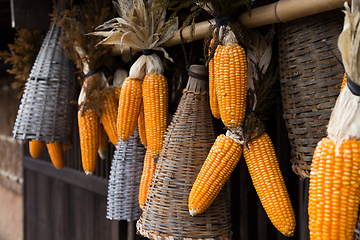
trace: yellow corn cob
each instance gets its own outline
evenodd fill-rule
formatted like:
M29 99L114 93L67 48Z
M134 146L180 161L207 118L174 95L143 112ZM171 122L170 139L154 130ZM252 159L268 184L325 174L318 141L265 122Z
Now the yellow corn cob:
M156 164L153 159L152 155L150 151L146 151L143 168L139 190L139 204L141 209L142 209L145 203L148 191L156 168Z
M45 144L45 142L36 140L34 139L33 139L29 141L29 150L30 154L33 158L37 158L41 155L43 148Z
M360 180L359 176L360 166L360 142L356 140L344 140L339 148L339 154L336 154L335 145L329 138L323 138L318 144L315 150L311 166L308 207L310 238L312 240L323 239L321 240L334 239L349 240L353 239L354 230L357 221L360 196Z
M104 160L106 157L106 151L108 146L109 140L109 138L102 124L99 124L99 142L98 153L100 157L100 158Z
M340 92L342 91L344 87L347 83L346 71L343 76L343 79Z
M243 146L229 137L222 134L217 137L194 183L190 193L188 203L189 211L192 216L202 213L209 207L219 193L241 157Z
M81 149L82 165L84 170L87 175L92 174L96 167L98 157L99 137L99 119L94 109L89 109L85 111L84 116L81 116L81 110L78 111L78 123L79 127L80 145Z
M110 93L105 97L104 102L104 106L102 110L101 118L101 122L110 140L114 146L116 146L118 141L116 125L117 123L117 115L118 103L116 100L115 94L114 93Z
M64 157L64 153L63 148L61 143L55 142L50 142L46 144L50 158L55 168L60 169L64 167L65 163Z
M116 100L117 104L119 101L121 91L121 87L116 87L114 90L114 96Z
M166 78L161 75L154 74L146 74L142 85L145 122L146 133L147 147L153 155L153 157L157 157L160 153L163 144L164 136L166 129L167 125L168 107L168 86Z
M261 202L269 218L275 227L285 236L291 236L294 234L296 222L294 212L284 180L282 176L275 151L270 137L265 133L248 143L249 148L249 152L244 148L244 155L252 181Z
M218 45L214 58L215 74L215 87L220 116L225 126L229 128L239 126L244 118L246 105L247 85L247 62L244 49L238 44L232 44L234 45L227 44L226 46Z
M215 89L215 73L214 58L213 56L209 62L208 68L209 70L209 97L210 107L212 114L215 118L220 119L220 114L217 101ZM210 56L211 47L213 46L214 40L215 39L211 39L210 44L209 54Z
M116 125L118 136L121 140L125 141L133 134L136 127L141 105L142 95L141 80L128 77L125 81L122 87L119 100L118 112L117 121L117 125Z
M140 112L138 120L138 128L140 140L142 144L146 147L147 147L146 133L145 124L144 109L143 104L142 102Z

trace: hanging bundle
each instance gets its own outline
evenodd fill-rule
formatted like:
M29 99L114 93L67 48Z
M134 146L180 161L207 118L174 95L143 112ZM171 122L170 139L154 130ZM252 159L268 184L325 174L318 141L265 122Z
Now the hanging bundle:
M141 176L145 154L145 147L141 144L137 128L136 128L133 135L125 142L120 140L119 141L113 156L109 178L107 201L107 218L111 220L125 220L130 221L139 219L141 214L138 202L139 185L140 185Z
M51 142L58 145L71 143L75 112L76 106L70 102L76 99L75 93L76 85L73 63L65 56L58 39L61 34L62 29L53 22L46 36L27 80L13 131L13 137L16 139L30 140L30 149L32 157L37 157L40 155L45 143L49 144ZM64 167L64 161L61 157L61 164L56 166L58 169ZM54 163L56 160L51 155L51 159Z
M112 121L115 121L114 112L116 106L113 93L114 88L109 86L103 71L110 60L110 49L100 46L96 48L95 46L100 40L98 37L86 34L93 31L95 26L113 17L113 13L109 7L111 2L103 1L99 2L94 0L85 2L80 5L71 5L69 9L60 11L60 14L54 14L54 17L58 19L58 23L66 32L61 37L62 45L66 53L71 59L75 61L78 68L81 72L82 87L78 100L78 121L82 162L84 171L87 175L92 173L95 169L98 157L98 152L102 155L107 144L106 138L110 137L111 141L116 145L117 141L116 130ZM103 137L100 131L106 131L108 137ZM105 139L105 145L100 147L99 143Z
M335 106L331 114L327 130L328 136L319 141L315 150L311 166L309 192L309 201L308 206L310 239L353 239L354 231L358 217L358 209L360 201L360 156L359 152L360 144L360 103L359 99L360 93L360 62L358 57L360 50L360 35L359 31L360 15L360 1L354 0L349 8L347 1L345 4L345 14L343 30L339 36L338 41L338 45L347 76L347 82L336 101Z
M248 84L247 111L243 121L237 127L230 127L226 134L222 134L218 136L209 153L191 190L189 200L189 211L191 215L195 215L203 213L212 203L215 198L224 185L243 153L255 188L263 206L268 216L274 225L280 232L286 236L292 236L295 229L295 219L294 212L279 166L272 142L270 138L265 132L265 128L261 121L266 115L274 101L276 94L274 87L277 79L272 66L269 67L272 54L271 46L273 33L271 31L266 38L256 32L248 33L252 41L251 46L248 50L249 74Z
M208 101L208 85L207 81L198 79L190 76L189 80L177 109L169 126L165 137L164 146L160 155L152 181L149 188L146 201L143 207L143 213L137 224L137 229L140 234L151 239L223 239L221 240L231 239L231 228L229 202L226 186L221 192L213 203L203 214L192 217L188 211L188 200L190 190L215 138L215 128ZM207 76L207 67L198 65L191 65L190 70L198 75L203 76Z
M235 17L240 6L245 5L248 1L203 1L198 4L215 17L217 25L212 27L212 39L210 43L208 59L207 63L209 68L209 98L211 110L214 117L221 119L225 126L230 131L237 131L245 116L247 88L247 63L245 51L239 44L239 40L243 41L243 36L241 36L240 26ZM242 153L242 142L239 142L230 136L220 135L216 140L192 188L189 199L189 213L194 216L203 212L210 206L224 185L239 160ZM208 175L212 176L212 180L207 179Z
M130 47L135 51L142 51L143 55L139 57L130 69L129 76L125 81L123 85L119 100L117 123L117 129L119 138L125 141L132 135L139 119L142 104L143 104L145 128L145 136L141 130L142 139L146 139L147 148L156 160L162 147L165 132L167 124L168 106L168 90L167 81L163 74L164 71L160 57L153 51L162 51L167 59L172 60L160 45L164 43L176 33L178 23L177 19L171 23L165 22L166 12L166 8L159 6L153 0L145 1L141 0L131 1L116 1L114 4L120 17L114 19L105 23L96 29L101 30L92 34L107 37L99 44L118 44L122 50L124 46ZM108 29L112 29L109 31L103 31Z

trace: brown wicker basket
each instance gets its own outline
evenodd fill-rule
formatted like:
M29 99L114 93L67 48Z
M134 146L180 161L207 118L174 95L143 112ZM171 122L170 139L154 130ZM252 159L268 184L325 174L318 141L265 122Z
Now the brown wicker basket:
M340 91L344 69L341 63L341 56L337 46L338 37L342 30L343 24L343 13L339 10L331 11L299 19L279 25L279 55L281 90L283 106L284 111L283 116L285 120L292 150L292 155L293 171L303 178L309 177L311 163L314 150L318 141L327 135L326 131L331 112Z
M62 30L56 24L52 24L45 38L26 83L24 93L22 97L13 131L13 138L18 139L27 140L34 139L47 142L62 142L67 143L72 140L72 129L74 124L76 109L76 105L71 103L76 97L76 82L74 72L74 64L65 56L58 40Z
M225 186L212 205L203 213L193 217L189 214L188 205L188 198L191 188L212 145L216 137L213 119L210 110L208 96L208 82L190 77L187 86L183 91L183 95L171 123L168 127L163 147L149 192L143 209L143 213L137 223L137 229L140 234L150 239L181 239L185 240L197 239L220 240L231 239L232 234L231 229L229 201L228 194ZM207 67L198 65L192 65L190 70L203 75L207 74Z

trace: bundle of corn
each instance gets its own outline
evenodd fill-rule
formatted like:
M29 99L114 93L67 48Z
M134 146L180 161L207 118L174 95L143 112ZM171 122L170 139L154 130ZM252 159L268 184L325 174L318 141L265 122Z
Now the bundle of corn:
M133 135L126 141L119 140L118 144L114 153L109 178L107 201L107 218L111 220L125 220L130 221L137 220L140 216L141 212L139 207L138 200L139 187L141 178L141 172L145 155L145 149L140 141L137 128L136 128Z
M347 76L347 82L340 94L330 117L327 131L328 137L323 138L317 145L311 165L308 208L309 220L310 239L353 239L357 219L358 209L360 201L360 183L359 179L360 163L360 156L359 152L360 142L360 127L359 123L360 111L359 99L360 93L360 77L359 44L360 0L353 0L350 8L345 1L345 17L343 29L338 39L338 45Z
M155 54L154 51L162 51L167 59L172 60L160 45L168 40L176 32L178 23L177 19L172 22L165 22L166 12L166 8L162 7L150 0L148 1L139 0L133 1L128 0L124 1L113 2L120 17L111 20L98 27L98 31L92 34L107 37L99 44L119 44L122 50L124 46L131 47L135 52L142 50L143 55L137 59L130 69L129 76L124 83L120 95L117 122L117 129L119 138L125 141L132 135L138 121L141 108L141 104L143 104L144 114L146 142L148 150L152 153L153 157L157 158L162 147L165 132L167 124L168 106L168 90L167 81L163 75L164 71L160 57Z
M97 1L93 0L84 2L80 5L71 4L69 9L60 11L60 14L53 13L54 17L58 19L58 25L64 29L65 33L60 38L65 52L71 59L75 61L78 68L81 72L80 78L82 87L78 100L78 120L82 160L83 168L86 174L91 174L95 169L97 162L99 146L100 122L102 120L103 127L110 138L116 145L117 137L114 133L115 129L111 119L114 119L114 112L116 105L114 102L113 87L108 86L107 80L102 70L104 65L111 60L109 49L102 46L96 47L94 46L101 41L98 37L86 34L95 30L94 27L107 20L113 18L113 11L110 10L111 1ZM100 153L104 151L100 149Z
M275 89L277 77L273 65L269 66L272 53L271 47L272 39L272 32L270 32L267 39L257 32L248 35L252 40L248 55L248 62L251 63L249 69L248 96L247 107L249 110L245 117L244 121L235 128L231 127L226 134L218 136L196 180L190 193L189 202L189 210L191 215L196 215L205 211L211 204L229 177L243 153L255 188L263 206L268 216L274 225L280 232L286 236L292 236L295 229L295 216L283 178L281 174L275 151L270 138L266 133L261 120L266 115L277 96ZM207 180L210 174L212 180Z
M212 26L211 32L212 34L207 57L207 64L209 68L209 99L212 113L215 118L220 118L227 128L236 128L242 121L245 115L247 88L247 67L246 54L243 46L246 45L244 38L244 32L237 21L237 15L241 8L251 1L245 0L230 1L226 0L218 0L216 1L195 1L198 6L202 7L215 17L216 26Z
M189 215L187 202L192 184L196 177L216 136L214 123L211 113L208 100L208 84L206 80L189 77L188 84L184 90L180 102L166 133L164 144L160 157L157 163L155 172L152 177L152 181L148 190L147 197L142 208L143 212L137 224L137 229L140 234L151 239L205 239L209 240L218 239L226 240L231 238L231 224L228 194L225 187L219 194L211 207L204 213L194 217ZM202 65L191 65L190 70L198 75L207 77L207 68ZM147 177L143 177L142 184L149 185L144 181Z

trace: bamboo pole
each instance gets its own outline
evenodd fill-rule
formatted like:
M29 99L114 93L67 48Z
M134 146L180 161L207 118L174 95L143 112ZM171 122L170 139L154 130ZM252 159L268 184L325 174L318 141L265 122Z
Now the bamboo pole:
M249 12L242 13L239 17L240 22L246 27L251 28L258 27L275 23L285 22L323 12L343 7L345 0L280 0L278 2L253 9ZM208 32L210 24L215 24L215 19L198 23L195 26L195 33L193 37L193 41L203 39ZM170 47L176 45L181 44L180 31L178 31L173 37L163 44L166 47ZM190 26L184 28L183 33L182 32L184 41L190 41Z
M246 27L251 28L282 22L286 22L300 18L324 12L343 7L345 0L279 0L278 2L253 9L249 12L242 13L239 17L240 22ZM190 40L190 26L185 27L182 33L184 41L194 41L202 39L207 35L211 24L215 24L215 19L210 19L212 20L200 22L195 24L195 32L193 38ZM169 47L181 44L180 31L177 31L172 38L163 44L164 47ZM118 47L113 47L113 54L116 55L120 54Z

